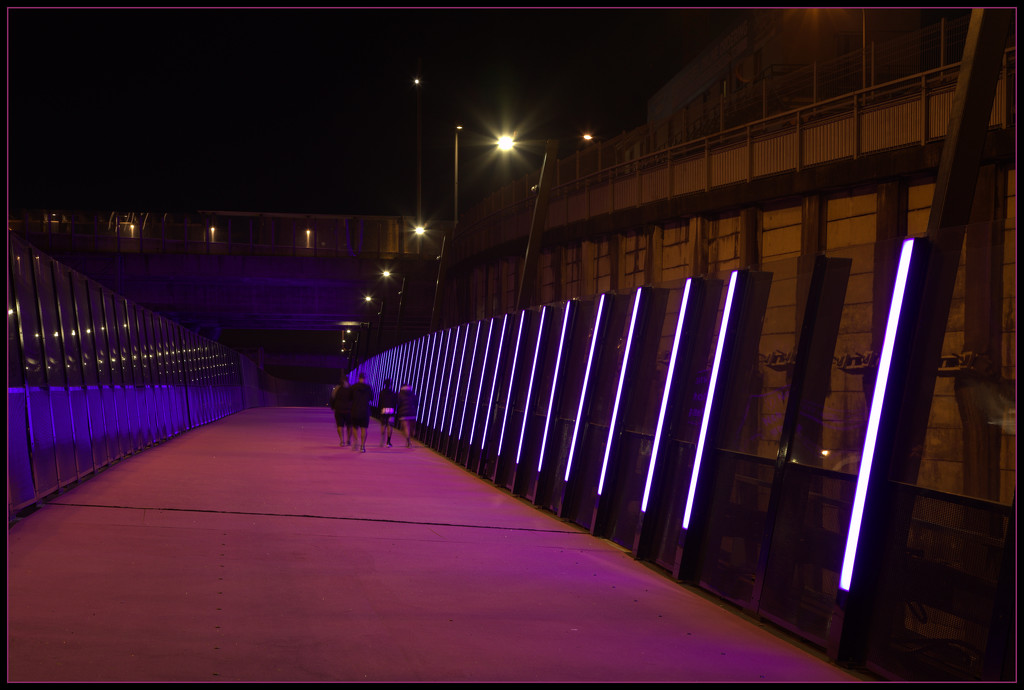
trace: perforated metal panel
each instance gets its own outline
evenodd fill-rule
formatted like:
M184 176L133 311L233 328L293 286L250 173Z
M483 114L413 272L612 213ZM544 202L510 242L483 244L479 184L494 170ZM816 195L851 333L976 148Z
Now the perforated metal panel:
M868 658L869 666L886 676L905 679L974 680L982 679L985 655L997 599L996 593L1010 516L1009 507L898 485L894 490L893 520L881 570L876 613L871 625Z
M825 646L832 611L836 600L839 576L855 487L855 477L790 463L786 468L778 515L766 569L759 613L816 644Z

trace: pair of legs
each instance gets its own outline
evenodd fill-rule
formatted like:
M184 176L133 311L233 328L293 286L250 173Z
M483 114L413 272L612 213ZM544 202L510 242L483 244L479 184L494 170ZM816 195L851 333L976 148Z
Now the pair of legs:
M336 421L337 429L341 446L345 446L351 444L353 433L351 422L346 415L336 415Z
M411 447L411 439L413 431L413 426L415 422L415 418L403 418L401 421L402 426L407 439L407 447Z
M381 418L381 446L387 445L390 446L391 444L393 428L392 424L395 419L389 415L383 415Z
M360 443L359 445L361 452L365 452L365 445L367 433L367 429L369 425L369 419L354 419L353 422L354 431L360 437Z

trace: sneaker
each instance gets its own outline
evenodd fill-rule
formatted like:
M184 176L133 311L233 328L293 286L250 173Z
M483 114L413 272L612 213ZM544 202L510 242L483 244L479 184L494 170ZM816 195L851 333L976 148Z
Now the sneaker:
M360 450L361 453L365 453L365 447L361 447Z

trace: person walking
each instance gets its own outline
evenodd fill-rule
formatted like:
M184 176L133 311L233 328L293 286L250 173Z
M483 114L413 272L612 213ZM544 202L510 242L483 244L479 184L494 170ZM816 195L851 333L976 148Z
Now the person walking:
M391 388L391 383L390 379L386 379L383 388L379 394L378 399L378 404L380 416L381 430L381 448L386 444L388 448L392 447L391 439L393 427L395 423L395 418L397 403L397 397L395 392Z
M351 385L351 406L352 423L360 438L360 452L365 452L365 445L370 416L370 404L374 396L373 390L365 381L365 373L359 373L357 384Z
M333 410L341 447L351 444L353 434L351 413L352 407L351 389L345 375L343 374L338 385L332 390L329 405Z
M402 425L403 430L407 438L407 447L412 447L411 439L413 431L413 426L416 420L416 416L418 404L417 397L410 384L404 384L399 391L397 398L397 412L396 416Z

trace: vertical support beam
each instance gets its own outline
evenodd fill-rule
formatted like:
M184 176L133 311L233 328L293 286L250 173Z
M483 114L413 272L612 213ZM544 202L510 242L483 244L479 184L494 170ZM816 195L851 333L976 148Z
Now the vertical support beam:
M744 208L740 213L740 266L744 268L756 269L760 263L759 239L760 211L755 208Z
M581 264L580 269L581 281L580 296L596 295L597 291L596 277L597 248L596 244L593 240L583 239L580 246Z
M1003 224L993 221L1002 216L1000 198L1005 198L995 166L988 166L981 171L973 208L972 223L967 234L965 250L964 311L964 355L970 353L975 359L956 376L954 387L964 435L963 494L996 502L1000 500L1000 471L1002 427L994 422L991 401L1000 399L1001 389L1009 389L1009 382L1002 381L1002 331L1001 317L1003 301Z
M644 283L648 285L656 285L662 282L663 270L663 260L664 228L659 225L652 225L647 227L646 235L647 241L645 261L645 278Z
M548 205L551 187L553 186L557 164L558 140L547 140L545 155L542 165L529 237L523 265L522 278L515 310L520 311L530 306L535 287L539 254L547 221Z
M977 188L982 155L995 93L1002 68L1004 50L1014 11L1007 9L991 10L973 9L946 138L942 153L928 225L927 237L932 248L921 311L921 317L914 343L914 358L908 374L908 390L931 398L934 389L948 315L957 276L965 234ZM930 411L930 404L908 405L898 457L911 458L910 449L924 443ZM916 482L918 467L916 461L910 461L899 472L904 481Z
M691 274L695 276L708 273L708 220L703 217L694 217L690 219L690 235L692 239L692 245Z
M880 576L878 569L886 537L899 528L890 524L890 475L916 482L916 461L907 461L924 442L942 345L965 232L977 184L982 152L1013 10L974 10L972 14L947 134L940 163L927 234L929 254L926 266L913 266L907 281L907 290L919 293L907 296L907 332L901 325L893 346L887 333L876 388L872 396L871 417L860 470L854 512L863 501L859 537L853 519L837 600L830 627L829 656L842 662L860 662L866 658L869 632ZM883 371L889 368L887 357L891 357L890 402L882 408ZM877 445L870 435L873 428L878 428ZM919 280L914 274L921 268L924 274Z

